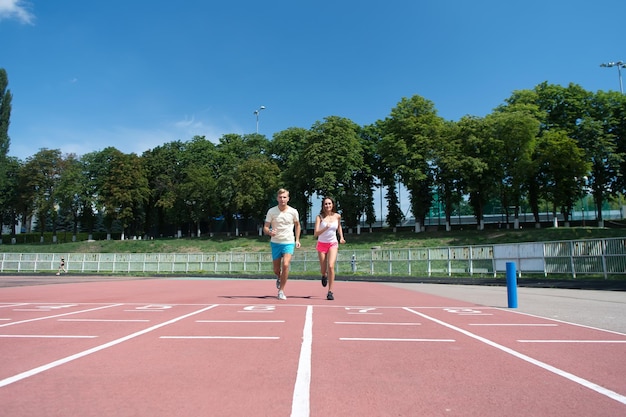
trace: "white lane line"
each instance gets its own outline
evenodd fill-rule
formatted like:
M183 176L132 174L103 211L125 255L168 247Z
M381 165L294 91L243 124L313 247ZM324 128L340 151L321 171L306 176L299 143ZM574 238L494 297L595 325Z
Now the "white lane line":
M334 322L334 324L349 325L380 325L401 326L416 326L421 325L421 323L409 322Z
M551 340L517 340L517 342L526 343L609 343L607 344L616 343L626 343L626 340Z
M35 321L44 320L52 318L62 317L70 315L79 314L86 312L96 311L99 310L124 305L122 304L114 304L110 305L107 305L95 308L84 310L80 310L61 314L49 316L40 317L36 318L13 322L0 325L0 327L4 327L12 325L21 324Z
M307 306L305 322L303 328L302 343L293 395L292 404L291 417L308 417L310 414L310 391L311 369L311 365L313 314L313 306Z
M143 319L60 319L57 321L68 322L124 322L122 323L131 322L148 322L151 320Z
M196 320L197 323L283 323L286 321L284 320Z
M546 370L590 389L617 401L626 405L626 396L613 391L580 377L528 356L502 345L440 320L409 308L404 307L405 310L465 335L509 354Z
M160 339L223 339L246 340L276 340L280 339L279 337L269 336L161 336Z
M455 339L414 339L392 338L339 338L339 340L344 341L378 341L389 342L387 341L396 342L455 342Z
M11 303L13 304L0 305L0 308L6 308L22 306L28 305L28 303Z
M542 327L555 327L559 326L556 324L534 323L471 323L468 325L473 326L508 326L512 327L519 326Z
M4 334L0 334L0 338L95 338L98 336L64 335L18 335Z
M21 373L5 379L0 380L0 387L3 387L61 365L97 352L150 332L160 328L187 318L211 309L219 305L214 304L209 306L178 317L123 337L112 341L78 353Z

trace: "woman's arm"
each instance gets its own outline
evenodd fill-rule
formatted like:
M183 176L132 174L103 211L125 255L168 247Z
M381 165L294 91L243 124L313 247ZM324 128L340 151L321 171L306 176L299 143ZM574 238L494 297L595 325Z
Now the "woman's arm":
M337 230L339 237L339 242L343 244L345 241L341 224L341 215L339 214L337 214L338 227Z

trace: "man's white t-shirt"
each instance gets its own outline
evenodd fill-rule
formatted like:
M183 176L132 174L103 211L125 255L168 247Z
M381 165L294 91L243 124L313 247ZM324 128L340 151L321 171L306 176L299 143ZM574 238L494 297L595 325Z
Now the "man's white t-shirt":
M265 221L270 224L271 230L276 230L276 234L271 237L271 242L284 244L289 243L294 243L295 241L294 227L296 222L299 222L299 213L294 207L289 206L282 212L277 205L268 210Z

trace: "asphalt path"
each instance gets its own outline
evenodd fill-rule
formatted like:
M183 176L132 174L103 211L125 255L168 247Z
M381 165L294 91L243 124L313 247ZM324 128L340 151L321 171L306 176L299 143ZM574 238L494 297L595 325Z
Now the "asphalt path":
M511 309L517 311L538 316L622 333L626 333L626 292L622 291L588 290L576 289L516 287L510 290L517 293L517 307ZM508 308L508 288L503 286L460 285L417 283L389 283L388 285L492 307Z

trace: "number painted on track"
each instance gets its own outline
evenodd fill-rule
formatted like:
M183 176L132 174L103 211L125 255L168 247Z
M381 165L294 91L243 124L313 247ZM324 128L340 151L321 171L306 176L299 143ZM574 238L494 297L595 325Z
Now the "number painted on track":
M483 313L479 310L476 310L468 308L464 309L453 309L447 308L443 310L446 311L450 313L461 314L478 314Z
M367 308L349 307L345 307L345 310L349 312L355 310L359 313L368 313L375 310L377 309L374 307Z
M159 311L166 310L172 308L172 306L170 305L165 305L150 304L148 305L135 308L138 310Z
M250 305L252 306L247 306L242 309L245 311L256 312L260 312L275 311L276 307L277 306L271 305Z

